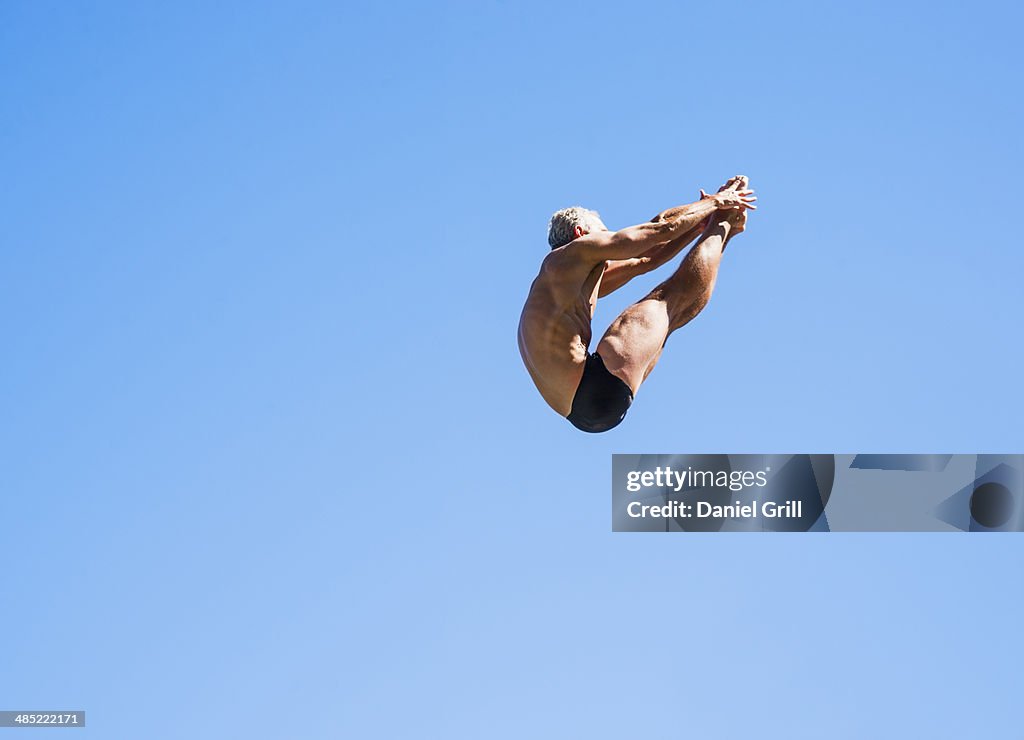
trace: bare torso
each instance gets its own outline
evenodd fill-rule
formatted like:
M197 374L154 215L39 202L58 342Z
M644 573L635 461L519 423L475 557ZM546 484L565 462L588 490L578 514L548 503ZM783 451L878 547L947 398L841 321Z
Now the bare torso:
M521 316L518 332L518 344L524 362L536 386L547 403L563 417L571 412L573 399L581 379L592 335L591 323L606 263L602 261L596 265L580 260L573 250L564 247L551 252L542 264L540 272L532 285Z
M747 178L737 175L711 196L703 192L699 201L660 212L653 220L612 232L603 227L589 232L576 225L573 240L548 254L533 282L519 322L518 343L524 363L544 400L560 415L569 417L587 363L593 313L599 296L613 292L638 275L645 274L674 258L694 237L699 239L674 274L639 302L629 307L613 322L598 345L604 370L626 385L632 398L659 358L669 334L694 318L710 300L722 253L731 233L740 233L744 229L746 209L755 209L753 191L749 190ZM603 431L612 427L592 428L578 427L587 431Z

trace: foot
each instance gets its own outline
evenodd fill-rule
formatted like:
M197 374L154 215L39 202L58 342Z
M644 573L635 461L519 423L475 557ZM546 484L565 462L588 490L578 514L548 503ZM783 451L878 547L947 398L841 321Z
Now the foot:
M732 235L740 233L745 230L746 220L746 208L740 207L735 210L721 210L704 220L699 226L703 229L709 228L713 222L728 221L730 225L730 230ZM757 200L753 195L753 191L749 189L749 178L744 175L736 175L728 180L718 189L718 193L728 192L742 194L742 200ZM713 197L701 189L700 194L701 199ZM749 203L745 205L750 208L757 208Z
M718 192L722 192L726 190L746 190L749 186L749 178L743 175L737 175L727 181L723 186L719 188Z
M719 188L717 192L721 193L727 190L735 191L748 189L749 185L749 178L743 175L738 175L729 179L724 185ZM700 194L701 199L710 197L706 192L701 189Z
M701 200L706 199L712 199L718 202L719 208L723 210L728 208L741 209L756 209L756 205L752 204L757 200L753 190L749 188L749 179L741 174L729 179L714 195L707 194L702 188L699 192Z
M729 210L727 211L719 211L719 219L728 222L730 226L729 236L731 237L743 232L745 229L747 221L747 210Z
M720 222L725 220L730 226L729 239L745 230L748 216L746 208L737 209L721 210L715 214L715 219ZM742 192L740 191L752 192L749 188L749 178L743 175L738 175L728 180L719 190L719 194L725 191Z

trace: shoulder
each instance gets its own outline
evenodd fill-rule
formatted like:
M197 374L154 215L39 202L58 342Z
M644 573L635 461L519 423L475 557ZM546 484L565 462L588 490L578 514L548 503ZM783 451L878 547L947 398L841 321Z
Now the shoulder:
M607 263L604 259L596 262L589 259L584 259L577 253L563 247L553 251L544 258L537 276L532 283L527 301L528 308L544 305L562 305L576 300L586 284L600 277L606 268Z
M571 249L571 244L553 251L543 260L535 283L545 286L559 293L566 289L577 292L582 284L586 282L595 271L603 272L607 264L606 259L595 257L585 250Z
M603 255L604 249L614 237L615 232L603 231L584 235L563 246L551 251L544 260L542 264L542 269L577 269L585 267L588 271L606 259Z

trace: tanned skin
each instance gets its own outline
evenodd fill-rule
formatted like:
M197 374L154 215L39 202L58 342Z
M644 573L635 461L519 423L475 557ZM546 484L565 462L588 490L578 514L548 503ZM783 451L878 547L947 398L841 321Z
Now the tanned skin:
M562 416L568 416L583 373L592 336L591 323L597 300L672 259L696 237L697 241L674 274L614 320L596 348L608 370L626 383L634 395L652 370L669 335L695 317L707 303L713 291L722 254L728 241L745 228L747 209L754 209L755 197L746 177L738 176L728 181L714 196L701 192L701 200L661 212L652 221L613 232L605 230L588 233L577 227L575 240L547 254L531 287L519 324L518 343L525 365L545 401Z

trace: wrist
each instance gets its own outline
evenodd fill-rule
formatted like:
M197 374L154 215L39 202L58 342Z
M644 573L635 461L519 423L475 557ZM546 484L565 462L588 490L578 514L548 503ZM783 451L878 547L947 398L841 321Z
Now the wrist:
M720 192L715 194L711 195L707 198L711 203L714 209L717 210L724 208L726 205L726 200Z

